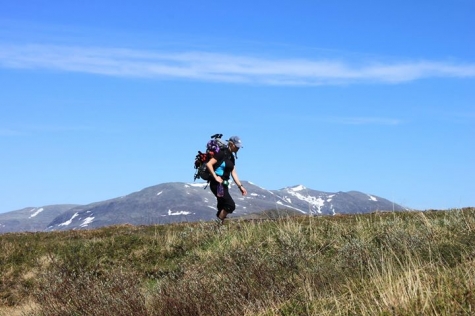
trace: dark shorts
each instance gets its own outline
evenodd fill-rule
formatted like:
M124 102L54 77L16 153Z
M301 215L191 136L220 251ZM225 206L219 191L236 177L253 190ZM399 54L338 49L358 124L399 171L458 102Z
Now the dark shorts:
M217 188L219 183L215 181L211 180L209 185L211 190L216 197L217 199L217 207L218 213L222 210L224 209L227 213L231 213L235 210L236 206L234 201L229 192L229 188L228 186L224 186L224 196L222 197L217 197Z

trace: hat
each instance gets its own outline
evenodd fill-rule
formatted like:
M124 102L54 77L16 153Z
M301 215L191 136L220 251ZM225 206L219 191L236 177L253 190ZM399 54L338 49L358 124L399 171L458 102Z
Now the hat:
M233 143L237 148L243 148L241 139L237 136L232 136L228 141L229 143L229 141Z

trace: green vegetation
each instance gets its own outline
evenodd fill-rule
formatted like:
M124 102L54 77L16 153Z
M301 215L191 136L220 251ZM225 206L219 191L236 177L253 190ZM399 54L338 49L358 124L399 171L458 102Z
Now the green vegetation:
M466 315L475 313L475 208L461 210L383 213L329 217L289 216L270 220L254 221L232 220L221 226L211 223L192 223L135 227L124 225L92 230L38 233L0 234L0 315L188 315L433 315Z

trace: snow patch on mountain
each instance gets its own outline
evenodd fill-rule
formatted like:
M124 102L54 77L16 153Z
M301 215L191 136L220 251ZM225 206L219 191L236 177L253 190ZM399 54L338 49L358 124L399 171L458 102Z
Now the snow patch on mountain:
M169 208L168 212L168 216L186 215L188 215L192 214L191 212L183 211L172 212Z
M371 200L377 202L378 201L376 197L369 195L367 196L369 196L369 200Z
M320 197L316 198L314 197L310 197L309 202L311 204L315 207L318 209L316 209L317 213L321 214L322 213L322 209L325 203L325 201Z
M334 204L330 204L330 210L332 215L336 215L337 214L335 209L333 205Z
M91 223L92 223L95 217L90 216L92 217L88 217L83 220L82 224L80 224L80 227L86 227Z
M299 185L298 186L291 188L287 189L287 193L302 201L308 202L310 207L316 209L317 214L318 213L322 213L322 209L325 204L325 200L320 197L317 197L308 195L304 195L299 192L307 188L303 187L305 186ZM288 200L290 204L290 198L286 196L283 196L284 200Z
M194 187L203 188L207 186L209 184L207 183L187 183L186 185L185 183L185 188Z
M29 212L31 212L35 211L36 212L32 214L28 217L31 218L32 218L36 216L44 210L44 208L40 208L38 209L34 208Z
M302 185L298 185L296 186L288 189L295 192L301 191L306 189L306 187Z
M80 214L76 212L69 220L62 223L57 226L67 226L71 224L74 218L78 216Z

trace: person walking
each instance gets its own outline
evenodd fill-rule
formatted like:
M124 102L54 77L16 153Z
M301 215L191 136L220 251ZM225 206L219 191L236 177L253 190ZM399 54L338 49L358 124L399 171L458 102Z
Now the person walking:
M237 136L233 136L229 138L227 146L214 155L208 162L206 165L211 175L209 187L217 199L217 211L216 215L222 224L224 222L225 218L235 210L236 206L234 201L229 192L229 180L231 176L244 197L248 193L240 181L236 170L235 159L240 148L243 148L241 139ZM218 162L222 162L218 166Z

